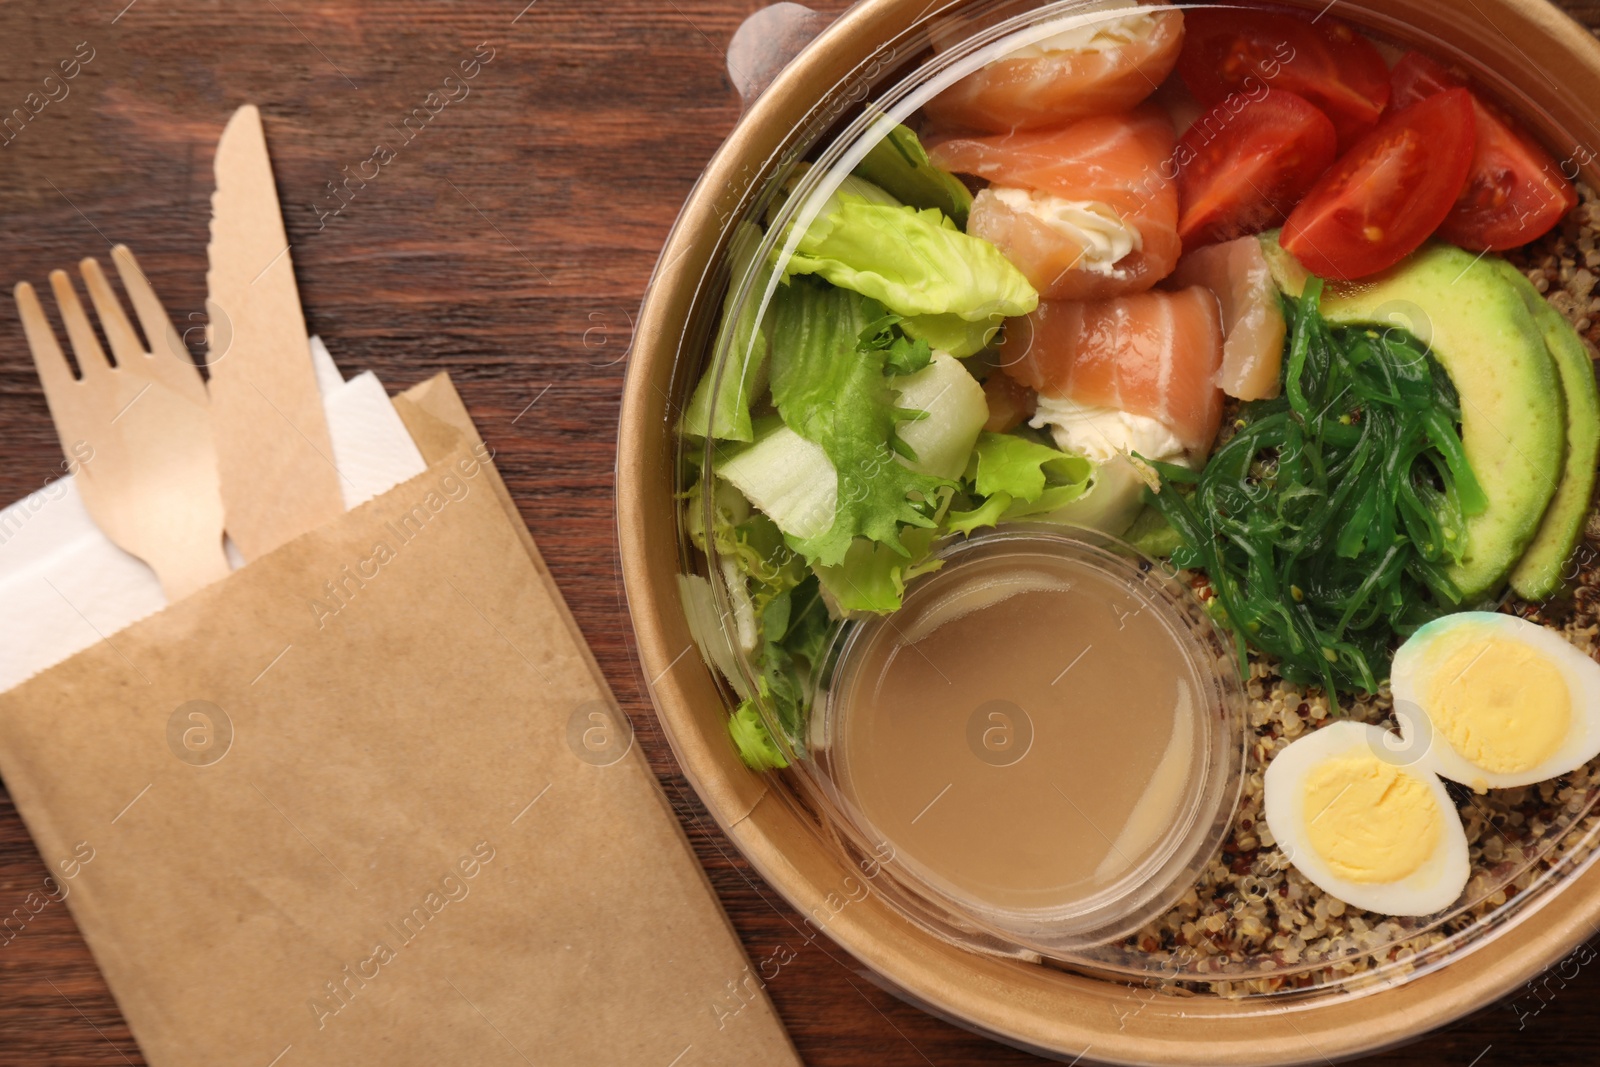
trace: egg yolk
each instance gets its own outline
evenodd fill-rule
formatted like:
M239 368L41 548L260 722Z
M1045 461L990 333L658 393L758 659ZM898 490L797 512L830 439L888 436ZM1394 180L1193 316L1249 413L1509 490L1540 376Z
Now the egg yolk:
M1471 763L1493 773L1517 773L1530 770L1554 754L1568 735L1571 721L1571 696L1562 673L1545 657L1528 645L1494 636L1478 636L1452 647L1432 673L1428 715L1454 750Z
M1436 849L1443 831L1442 816L1432 790L1421 780L1369 752L1356 752L1322 761L1307 774L1303 789L1304 813L1310 846L1339 878L1358 883L1395 883L1418 870Z

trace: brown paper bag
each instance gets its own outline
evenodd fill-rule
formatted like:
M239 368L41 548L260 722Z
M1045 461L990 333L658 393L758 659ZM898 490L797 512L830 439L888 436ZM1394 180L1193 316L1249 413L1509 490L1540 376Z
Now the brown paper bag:
M349 1065L669 1065L798 1063L704 878L448 380L439 376L395 401L430 465L426 473L0 696L0 772L153 1067Z

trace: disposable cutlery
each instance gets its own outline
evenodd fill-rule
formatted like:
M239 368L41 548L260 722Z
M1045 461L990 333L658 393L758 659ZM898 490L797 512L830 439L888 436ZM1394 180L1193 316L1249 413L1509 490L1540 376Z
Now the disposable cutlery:
M248 561L342 514L343 504L324 410L311 360L307 333L259 111L249 104L240 108L228 122L217 147L208 276L208 363L220 479L229 536Z
M92 518L114 543L154 568L168 599L173 602L230 573L223 549L223 512L206 386L131 251L118 245L111 253L149 345L142 344L96 259L83 259L79 267L115 363L106 357L69 275L57 269L49 279L80 375L75 376L32 285L17 284L14 297L65 455L78 461L74 473L79 492Z

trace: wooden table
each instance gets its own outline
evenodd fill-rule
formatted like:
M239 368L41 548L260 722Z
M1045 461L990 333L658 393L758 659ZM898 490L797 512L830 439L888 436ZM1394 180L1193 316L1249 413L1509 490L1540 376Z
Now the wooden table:
M724 70L723 47L758 0L536 0L380 0L53 0L48 4L0 3L0 116L46 88L42 80L85 41L94 55L60 98L19 129L0 132L0 274L8 286L125 242L134 248L181 330L201 341L212 150L225 118L240 102L258 102L266 118L308 320L346 369L374 369L393 391L446 369L454 376L579 621L637 728L639 738L753 958L790 939L798 920L731 848L680 776L648 702L631 649L614 550L612 479L615 426L632 318L675 213L740 109ZM886 994L835 948L818 941L782 970L769 992L808 1064L953 1065L1040 1062L934 1019ZM0 1067L143 1063L66 908L52 903L0 950ZM1588 968L1563 986L1557 980L1373 1064L1498 1065L1593 1062L1600 1035L1600 969ZM0 502L19 498L57 474L61 456L10 301L0 307ZM48 873L8 799L0 793L0 914L20 905ZM449 105L409 142L396 128L482 42L493 52L467 97ZM332 189L383 142L397 151L379 177L335 199ZM1600 26L1600 0L1570 4L1590 26Z

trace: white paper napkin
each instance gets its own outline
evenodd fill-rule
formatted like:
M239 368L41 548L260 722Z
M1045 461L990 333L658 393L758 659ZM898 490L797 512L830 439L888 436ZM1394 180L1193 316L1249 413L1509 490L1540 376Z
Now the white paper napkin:
M152 569L108 540L88 515L71 475L65 475L0 512L0 692L166 606L166 600ZM426 465L380 382L369 370L345 382L320 338L310 340L345 506L351 508L424 471Z
M342 498L347 511L423 471L426 464L391 403L384 387L372 371L366 371L344 382L320 338L311 338L313 360L327 416L335 466L339 473Z

